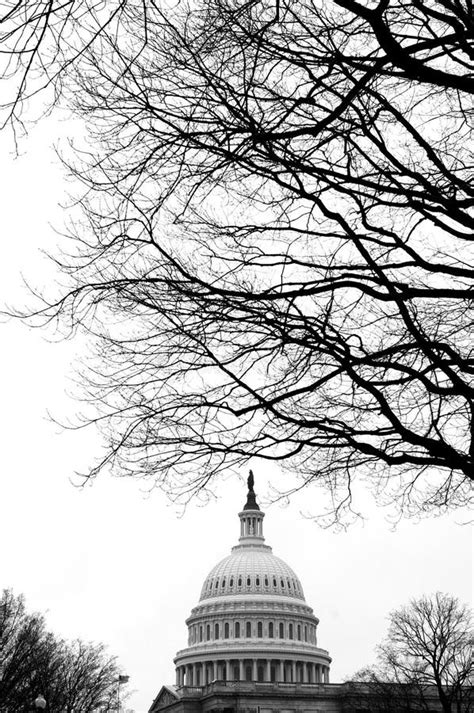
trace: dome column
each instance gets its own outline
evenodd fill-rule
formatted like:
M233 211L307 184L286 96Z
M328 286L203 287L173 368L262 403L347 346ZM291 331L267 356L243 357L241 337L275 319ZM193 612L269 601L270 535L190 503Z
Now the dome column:
M285 661L281 660L279 662L279 668L278 681L280 682L284 682L284 662Z
M239 679L240 681L244 681L245 676L244 665L244 661L245 660L241 659L239 661Z
M298 682L296 680L296 661L292 661L292 682L294 683Z
M267 659L266 664L266 674L265 679L267 682L271 682L271 660L269 659Z
M257 661L256 659L252 659L252 679L253 681L257 681L258 677L257 666Z

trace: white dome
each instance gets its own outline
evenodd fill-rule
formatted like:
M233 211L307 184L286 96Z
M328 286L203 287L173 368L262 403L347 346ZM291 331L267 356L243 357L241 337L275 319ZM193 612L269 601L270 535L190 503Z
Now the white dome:
M215 565L205 579L199 601L186 621L188 628L188 648L178 651L175 659L178 686L205 686L214 680L292 683L310 683L328 681L330 659L328 652L318 647L317 636L318 619L305 601L301 583L293 570L264 543L263 528L264 514L258 506L253 488L253 476L251 472L248 481L247 501L239 514L240 524L239 544L233 547L230 554Z
M270 547L257 545L253 547L234 547L232 553L217 564L210 572L204 582L201 592L200 601L216 597L243 594L248 595L275 595L295 598L304 601L304 596L301 584L293 570L281 559L272 554Z

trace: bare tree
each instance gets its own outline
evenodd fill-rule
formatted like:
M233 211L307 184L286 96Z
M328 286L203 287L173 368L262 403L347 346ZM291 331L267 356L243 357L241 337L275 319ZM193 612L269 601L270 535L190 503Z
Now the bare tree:
M447 594L438 593L433 596L412 600L409 605L394 611L390 614L390 626L385 642L379 647L378 666L355 675L348 701L364 694L369 710L385 711L406 710L431 710L436 701L444 713L468 713L474 709L474 673L473 650L474 635L471 611L454 597Z
M47 713L69 713L73 710L79 713L91 713L98 710L115 711L118 703L117 690L120 671L116 658L109 655L104 645L87 643L77 640L70 642L59 639L46 630L44 619L40 614L28 614L23 597L14 595L10 590L4 590L0 604L0 710L7 710L11 713L30 713L34 699L40 692L47 700Z
M354 479L365 478L374 494L410 515L467 504L474 474L474 425L472 329L473 228L472 119L474 36L471 0L383 0L379 2L266 0L177 3L172 9L132 0L122 3L113 23L104 24L96 7L84 3L99 30L85 47L75 24L73 63L61 64L63 97L89 124L89 141L67 159L74 175L86 185L81 218L75 213L71 255L60 260L71 280L64 291L47 297L46 317L64 317L73 329L84 328L95 336L98 358L85 368L86 396L94 408L84 418L102 424L110 449L90 474L113 462L118 474L147 476L174 495L204 492L215 474L252 456L279 461L298 473L300 480L287 491L317 482L330 493L333 517L351 509Z
M45 630L44 619L40 615L27 613L24 598L15 596L11 590L4 590L0 602L0 709L17 710L17 701L27 698L31 707L31 680L35 667L33 663L33 656L38 654L40 648L45 638Z

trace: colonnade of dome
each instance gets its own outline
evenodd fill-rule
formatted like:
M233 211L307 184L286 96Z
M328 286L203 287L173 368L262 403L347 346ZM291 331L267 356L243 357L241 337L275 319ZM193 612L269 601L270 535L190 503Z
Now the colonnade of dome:
M240 542L232 548L231 553L214 567L204 581L199 602L187 620L188 632L188 647L178 652L175 658L177 686L204 686L214 680L295 683L310 683L329 682L329 653L317 646L317 626L319 622L305 601L302 586L294 571L281 559L273 555L271 547L264 544L263 527L264 514L257 504L251 475L246 504L240 514Z
M189 664L176 667L176 686L203 686L214 680L233 681L282 682L289 683L316 683L329 682L329 667L322 664L309 663L305 661L294 660L259 658L231 658L222 660L204 661L198 664Z

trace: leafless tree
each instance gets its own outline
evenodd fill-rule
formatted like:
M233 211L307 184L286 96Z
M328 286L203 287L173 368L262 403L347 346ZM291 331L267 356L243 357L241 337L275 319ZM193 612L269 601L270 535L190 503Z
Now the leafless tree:
M0 709L16 709L15 701L28 697L31 708L31 676L34 669L32 662L33 653L38 653L41 643L45 637L45 627L43 618L39 615L27 613L23 597L16 597L11 590L4 590L0 602Z
M98 710L107 711L117 711L117 688L120 671L116 659L108 654L104 645L87 643L77 640L70 642L59 639L46 630L44 618L40 615L27 613L23 597L14 595L10 590L4 590L0 603L0 710L7 710L11 713L30 713L35 697L41 692L47 702L47 713L69 713L73 710L79 713L91 713Z
M390 625L386 640L379 648L378 665L355 676L351 692L352 698L364 692L368 710L379 711L411 710L430 711L436 701L444 713L470 713L474 708L474 679L472 614L469 609L452 595L438 593L433 596L412 600L409 605L394 611L390 614Z
M337 517L351 509L354 479L364 479L383 502L392 501L401 512L420 514L465 505L473 495L474 451L472 316L473 153L472 149L474 29L471 0L408 1L227 0L159 5L129 0L108 25L91 3L76 4L95 18L87 47L78 29L68 46L70 65L59 58L62 100L84 117L90 133L86 144L66 157L73 174L85 185L80 219L75 213L70 254L59 260L70 280L62 292L47 296L46 316L64 318L73 329L83 328L94 334L97 356L85 367L86 398L94 408L84 417L103 425L109 452L91 471L92 475L111 462L119 474L147 476L174 495L203 492L216 472L254 456L279 461L300 476L287 491L317 482L331 494L330 512Z

